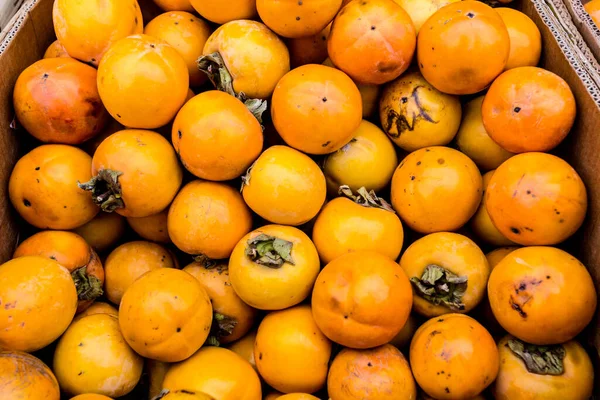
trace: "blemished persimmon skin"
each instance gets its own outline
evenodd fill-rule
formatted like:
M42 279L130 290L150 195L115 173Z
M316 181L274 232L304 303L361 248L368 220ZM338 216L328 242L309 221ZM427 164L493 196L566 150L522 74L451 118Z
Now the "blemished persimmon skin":
M566 161L549 154L531 152L514 156L502 164L494 173L486 190L486 209L495 227L509 240L522 245L552 245L560 243L572 235L582 225L587 209L587 194L585 186L578 174Z
M153 0L159 7L165 11L180 11L193 12L194 10L191 4L190 0Z
M301 152L286 146L277 145L269 148L260 155L247 175L242 191L243 199L253 211L268 221L278 224L296 226L306 223L317 215L326 200L326 182L323 172L313 160Z
M593 366L589 356L584 348L577 341L570 341L562 345L566 353L563 360L564 372L560 375L542 375L529 372L523 360L509 349L507 341L514 338L507 334L498 344L500 359L500 368L498 376L491 390L496 400L534 400L538 399L551 400L586 400L592 397L594 376Z
M320 389L326 382L328 366L332 348L332 344L328 339L319 329L314 319L309 305L299 305L294 307L269 313L259 325L254 349L254 354L256 365L261 376L271 387L284 393L302 392L307 393L313 393Z
M274 90L271 105L271 115L276 130L288 145L309 154L326 154L337 150L349 142L354 132L359 126L362 120L362 102L361 95L355 83L342 71L322 65L310 64L296 68L285 75L279 82Z
M565 251L551 247L532 246L512 251L492 271L488 285L488 296L493 313L497 320L509 333L526 342L540 345L559 344L573 339L591 320L595 313L597 298L592 278L584 265Z
M257 13L255 0L233 0L225 4L220 0L189 0L193 8L203 17L210 21L221 24L237 20L247 20L254 19Z
M179 189L183 178L183 173L177 159L177 155L168 141L158 133L146 130L127 129L115 133L102 142L94 154L92 162L92 173L95 177L100 170L106 169L123 173L118 177L124 206L114 211L125 217L143 217L155 214L165 209L172 201Z
M237 190L225 184L195 180L183 187L174 200L169 210L168 221L168 231L172 241L179 249L189 254L206 256L213 259L224 259L229 257L235 246L241 238L251 230L252 224L252 216L250 211Z
M410 17L403 8L391 0L362 0L351 2L343 7L334 20L328 40L328 54L334 64L356 81L365 84L382 84L390 81L401 75L410 66L416 47L416 33Z
M263 145L263 135L261 126L259 122L242 102L229 94L216 90L211 90L199 94L186 103L178 113L173 124L172 133L172 139L173 145L185 168L199 178L214 181L224 181L234 179L244 174L261 152Z
M165 125L171 121L184 103L189 90L189 73L186 63L177 50L163 40L147 35L134 35L117 41L104 55L98 67L98 90L103 103L113 118L126 127L152 129Z
M329 370L327 382L328 393L331 398L337 400L358 400L367 399L390 400L415 400L417 396L417 388L408 363L403 354L396 348L389 344L366 350L343 349L334 359Z
M407 276L397 263L385 256L373 251L357 251L342 255L326 265L317 278L312 295L312 309L315 320L320 329L329 339L346 347L361 349L383 345L393 339L405 324L411 311L413 291Z
M469 399L478 395L493 382L499 371L499 356L496 344L488 331L474 319L464 314L447 314L440 317L434 317L423 324L416 332L410 347L410 362L413 374L418 384L427 394L436 399L445 400Z
M506 71L493 82L484 99L482 106L482 117L485 128L492 139L505 149L514 153L533 152L537 151L544 152L553 149L564 139L569 132L575 120L576 110L575 98L568 84L559 76L549 71L536 67L520 67Z
M417 56L420 69L426 80L440 91L451 94L463 95L476 93L486 88L505 68L510 53L510 38L505 25L499 14L486 4L478 1L460 1L444 6L431 16L423 25L420 31L417 46Z
M102 131L108 121L108 114L101 101L96 84L97 71L91 67L71 58L47 58L36 62L24 70L18 77L13 94L13 103L17 119L24 128L33 136L43 142L70 144L80 144Z
M21 242L13 254L13 258L36 255L46 257L55 260L62 266L68 269L70 273L82 268L86 268L85 274L96 278L101 290L104 283L105 273L101 262L97 254L87 242L80 236L75 233L64 231L41 231ZM78 302L77 313L80 313L88 308L94 302L95 298L80 298ZM78 287L78 294L85 294L79 292L83 289ZM100 292L97 297L103 293Z
M170 243L171 241L168 232L167 222L168 218L168 208L160 212L146 217L134 218L127 218L127 221L130 227L141 237L146 240L161 243Z
M279 35L288 38L300 38L315 35L322 31L333 19L340 8L343 0L281 0L277 1L267 0L257 0L256 4L259 16L269 28Z
M44 59L49 58L70 57L62 45L58 40L56 40L50 44L46 50L43 57Z
M9 400L31 399L60 400L60 390L56 379L52 371L40 360L29 354L17 351L11 351L5 350L0 352L0 398Z
M52 17L57 38L70 56L97 67L105 52L117 41L130 35L142 33L143 29L143 20L141 11L137 1L112 0L102 1L59 0L54 2Z
M505 68L506 70L518 67L527 66L536 66L539 61L541 53L541 33L533 21L527 15L517 10L503 7L499 7L494 9L502 18L507 28L510 38L510 54Z
M171 11L160 15L149 22L144 29L144 34L158 38L163 40L175 48L185 61L189 72L189 78L190 86L197 86L203 84L207 79L206 74L199 70L197 64L197 60L202 54L203 49L206 42L211 33L211 29L207 23L201 19L188 12L180 11Z
M233 88L236 93L243 93L250 98L266 99L270 97L278 82L290 69L290 63L289 52L283 41L263 24L257 21L245 20L236 20L225 24L216 29L208 39L204 47L203 55L209 55L218 51L232 79Z
M330 24L317 34L311 36L292 39L288 39L286 42L290 55L290 59L291 67L294 68L308 64L321 64L328 58L327 45L327 39L329 35L331 27L331 24Z
M585 3L584 6L585 11L589 14L592 20L596 26L600 28L600 1L598 0L592 0L592 1Z
M100 210L93 202L89 194L77 186L77 182L86 182L91 179L91 157L78 148L66 145L53 145L41 145L25 155L18 161L13 170L9 182L9 193L12 204L20 215L30 224L41 229L74 229L92 220Z

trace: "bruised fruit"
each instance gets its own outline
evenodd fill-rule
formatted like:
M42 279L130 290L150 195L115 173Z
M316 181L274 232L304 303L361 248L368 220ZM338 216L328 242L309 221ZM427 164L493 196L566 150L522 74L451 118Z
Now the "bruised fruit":
M43 145L34 149L22 157L15 166L10 177L8 188L11 202L19 214L30 224L41 229L71 229L76 228L90 221L95 217L99 210L88 194L77 186L79 182L87 182L91 177L91 157L78 148L66 145Z
M303 153L288 147L278 145L269 148L262 153L248 172L243 178L242 194L245 201L252 210L265 219L273 223L289 225L302 225L316 216L325 201L326 195L326 182L322 171L314 161Z
M16 351L9 351L5 350L0 352L0 398L10 400L31 399L56 400L60 400L60 391L57 380L51 370L39 359L29 354Z
M559 344L570 340L580 333L591 320L595 313L597 298L592 278L584 265L565 251L551 247L539 247L533 246L516 250L507 255L493 270L488 283L488 296L493 313L498 321L509 333L526 342L541 345Z
M189 74L186 63L176 49L162 40L146 35L134 35L118 41L107 51L98 68L98 90L103 103L113 118L126 127L151 129L160 127L170 122L184 103L188 93L189 81Z
M170 238L168 234L167 220L168 216L168 208L158 213L145 217L136 218L132 217L126 219L130 227L141 237L146 240L162 243L170 243Z
M170 238L177 247L183 252L194 255L203 255L212 259L223 259L228 258L238 241L252 229L252 215L238 191L225 184L197 180L189 183L181 189L170 207L167 224Z
M103 252L109 249L119 241L125 232L126 226L125 218L116 213L106 213L102 212L97 214L92 220L74 229L73 231L84 238L87 243L97 252Z
M342 0L316 0L286 1L256 0L256 6L261 20L272 30L280 36L291 38L301 38L315 35L322 31L333 19L340 8Z
M362 102L359 90L351 79L346 74L336 69L322 65L310 64L295 69L286 74L279 82L273 94L271 106L271 114L275 128L287 144L301 151L311 154L326 154L337 150L349 142L362 121Z
M49 58L38 61L27 68L19 75L13 93L13 102L16 116L21 125L34 137L43 142L71 144L79 144L89 139L100 132L108 121L108 114L101 101L96 84L97 71L93 68L71 58Z
M529 66L536 66L539 62L541 51L541 33L533 21L525 14L517 10L509 8L500 7L495 9L497 13L501 16L507 28L510 39L510 51L507 63L505 67L506 70L518 67Z
M429 83L441 92L458 95L473 94L485 89L505 68L509 56L510 46L510 38L506 27L501 17L494 9L479 1L460 1L446 5L433 14L423 25L420 31L417 46L417 60L422 74Z
M108 314L97 314L85 317L73 323L58 342L54 355L53 368L61 388L64 392L74 395L85 393L94 393L101 394L115 398L123 396L132 391L141 377L143 365L143 359L128 346L119 328L118 319Z
M78 300L77 314L83 311L93 303L95 299L103 294L103 287L105 275L101 262L97 254L83 238L75 233L63 231L42 231L21 242L15 251L13 258L28 256L42 256L56 261L62 266L68 269L71 274L77 290Z
M179 189L182 181L182 173L175 151L167 140L156 132L144 130L126 129L113 134L102 142L94 154L92 162L92 173L94 177L89 182L81 181L80 187L91 192L91 196L95 203L101 207L103 211L110 212L114 211L126 217L143 217L155 214L165 209L171 202Z
M423 147L448 144L455 136L459 127L461 119L461 105L458 97L440 92L428 83L417 70L403 75L387 85L383 91L379 107L379 113L383 128L390 138L401 148L407 151L413 151Z
M230 95L220 91L213 90L204 92L194 97L184 105L177 115L173 124L172 133L172 143L186 169L199 178L214 181L222 181L234 179L244 174L261 152L263 145L263 135L260 123L241 101Z
M302 302L310 293L320 269L319 259L315 246L306 234L296 228L282 225L266 225L250 233L242 238L235 247L229 261L229 273L233 288L243 301L255 308L266 310L277 310L287 308Z
M325 385L332 344L320 331L313 318L310 306L302 305L267 314L259 326L254 349L256 365L261 376L269 385L278 390L285 393L299 392L312 393L318 390Z
M242 20L247 20L254 19L257 13L255 0L233 0L225 4L220 0L189 0L194 9L203 17L208 20L218 24L224 24L231 21Z
M105 53L115 42L130 35L142 33L143 29L142 14L137 0L126 1L122 0L106 0L101 2L92 0L56 0L54 4L52 13L54 29L58 39L70 56L97 67Z
M144 357L165 362L175 362L187 359L202 346L209 334L213 314L210 299L206 291L194 277L186 272L170 268L161 268L145 274L133 283L126 291L121 302L119 316L119 325L126 341L136 352Z
M328 40L328 54L334 64L356 81L365 84L382 84L398 77L408 68L412 60L416 45L416 35L414 26L407 12L392 0L366 0L361 1L353 1L343 7L334 20Z

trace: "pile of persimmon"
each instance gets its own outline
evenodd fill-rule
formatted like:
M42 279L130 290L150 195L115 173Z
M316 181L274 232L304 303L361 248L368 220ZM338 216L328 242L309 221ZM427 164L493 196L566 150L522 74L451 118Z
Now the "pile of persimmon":
M55 0L52 16L57 38L41 59L24 70L16 81L13 101L20 135L36 145L15 164L7 190L24 229L13 259L0 266L0 399L58 400L61 395L78 400L136 399L191 400L311 400L500 399L586 400L592 395L594 371L579 336L596 312L596 292L588 269L561 244L579 230L587 213L586 186L566 160L550 154L570 132L578 110L569 85L556 74L538 67L542 46L539 28L524 14L512 8L494 8L477 1L439 0L229 0L157 0L153 3L115 0Z

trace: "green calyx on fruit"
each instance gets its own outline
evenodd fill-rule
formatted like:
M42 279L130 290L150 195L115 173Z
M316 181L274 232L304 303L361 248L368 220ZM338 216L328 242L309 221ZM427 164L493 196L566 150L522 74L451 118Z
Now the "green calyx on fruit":
M85 183L78 183L79 188L92 193L92 198L95 204L101 207L102 211L108 212L112 212L119 208L126 207L122 198L122 193L121 186L118 179L123 173L119 171L115 171L108 169L101 169L91 180Z
M272 268L280 268L286 261L290 264L295 265L291 256L291 252L293 247L293 243L276 237L264 234L260 234L257 236L252 238L247 241L248 245L244 253L255 263Z
M214 86L219 90L234 96L242 102L262 125L262 114L267 110L267 101L260 99L249 99L243 92L235 93L233 86L233 80L228 70L222 57L217 51L208 55L201 56L197 61L198 69L206 74Z
M420 279L413 276L410 280L419 295L435 305L443 305L455 311L461 311L465 309L465 305L462 302L462 298L467 289L468 279L466 276L459 276L438 265L428 265L425 269Z
M566 351L563 346L559 345L544 346L540 346L526 343L518 339L514 338L508 340L506 346L525 363L528 372L540 375L560 375L564 373L564 367L563 360L566 355Z
M217 266L218 262L210 258L203 254L198 254L200 255L195 255L193 258L195 262L201 264L204 268L209 269L213 268L213 267Z
M85 266L72 271L71 275L77 290L78 299L82 301L95 299L103 294L102 283L96 276L91 275L87 274L87 267Z
M384 199L377 196L373 190L369 191L364 187L359 188L356 195L348 185L343 185L339 187L338 194L345 196L361 206L368 207L377 208L394 213L395 212L389 203L387 203Z

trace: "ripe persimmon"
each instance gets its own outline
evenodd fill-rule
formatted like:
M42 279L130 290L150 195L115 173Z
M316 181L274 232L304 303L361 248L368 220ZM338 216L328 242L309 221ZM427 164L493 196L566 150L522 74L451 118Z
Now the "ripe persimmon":
M398 4L408 13L415 27L416 33L418 34L425 21L435 13L439 9L444 6L462 0L393 0Z
M323 30L316 34L311 36L292 39L287 39L287 46L289 50L291 67L294 68L308 64L321 64L328 58L327 45L327 39L329 35L331 27L329 23Z
M51 58L70 57L62 45L58 40L56 40L50 44L46 50L44 54L43 58Z
M272 30L280 36L291 38L300 38L315 35L322 31L333 19L340 8L343 0L303 0L299 1L295 0L278 1L264 0L256 0L256 6L261 20Z
M191 4L190 0L153 0L159 7L165 11L182 11L193 12L194 10Z
M218 24L224 24L232 21L241 20L253 20L257 13L255 0L233 0L225 4L220 0L188 0L196 11L203 17L208 20Z
M114 246L121 238L125 232L126 226L125 218L116 213L110 213L100 212L92 220L72 230L85 239L85 240L96 252L103 252Z
M525 14L512 8L499 7L494 9L502 18L507 28L510 39L510 54L505 68L506 70L518 67L529 66L537 66L540 58L542 45L541 40L541 33L533 21Z
M52 371L39 359L29 354L17 351L12 351L4 350L0 352L0 397L4 399L29 399L60 400L60 389L57 381Z
M161 243L170 243L171 241L168 232L167 219L168 221L168 207L166 209L156 214L145 217L141 217L137 218L133 217L127 218L127 222L132 229L141 237L146 240Z

